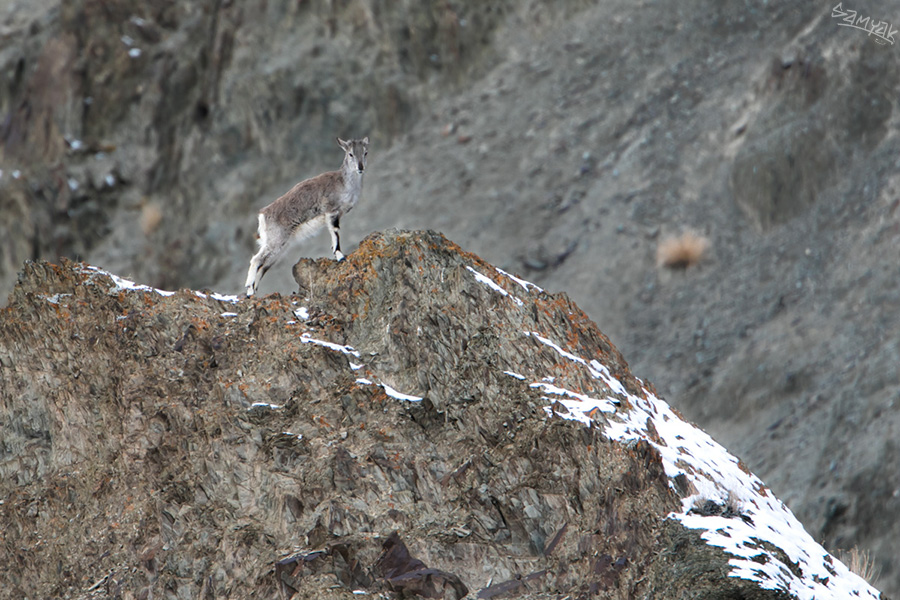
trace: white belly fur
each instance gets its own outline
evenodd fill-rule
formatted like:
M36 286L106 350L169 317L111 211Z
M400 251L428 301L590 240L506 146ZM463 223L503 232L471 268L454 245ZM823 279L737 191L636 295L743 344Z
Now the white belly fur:
M326 215L320 215L296 227L291 235L291 243L297 243L311 236L326 225Z

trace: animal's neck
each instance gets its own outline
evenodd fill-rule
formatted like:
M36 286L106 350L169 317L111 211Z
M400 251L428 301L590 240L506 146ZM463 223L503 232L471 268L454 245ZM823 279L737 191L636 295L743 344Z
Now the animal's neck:
M362 186L363 174L358 172L357 166L353 160L346 159L342 165L341 173L344 185L344 189L342 201L353 206L358 200Z
M345 184L348 188L358 188L362 184L363 173L359 173L355 161L345 159L342 165L342 177Z

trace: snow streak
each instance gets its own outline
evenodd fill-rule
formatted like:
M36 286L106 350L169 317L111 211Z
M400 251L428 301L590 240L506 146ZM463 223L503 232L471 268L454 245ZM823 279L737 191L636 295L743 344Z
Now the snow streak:
M476 279L502 295L511 299L518 305L522 307L523 303L522 300L513 295L508 292L498 284L488 277L479 272L470 266L466 266L467 270L473 273Z
M86 273L106 275L114 282L116 287L111 289L110 293L118 293L122 291L138 291L153 292L165 297L174 295L175 291L167 291L136 283L94 266L88 265L81 270ZM234 295L226 295L215 293L208 294L197 291L191 292L198 297L205 299L210 298L219 301L233 303L237 303L239 299Z

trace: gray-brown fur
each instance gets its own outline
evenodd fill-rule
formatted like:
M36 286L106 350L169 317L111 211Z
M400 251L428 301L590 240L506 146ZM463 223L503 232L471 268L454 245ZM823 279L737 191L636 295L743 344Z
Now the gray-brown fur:
M352 209L358 202L361 192L363 176L367 160L368 137L356 140L345 141L338 138L338 143L346 153L340 170L327 172L296 184L292 189L259 212L259 237L260 249L251 260L246 283L246 292L249 297L255 294L262 276L274 265L292 243L306 238L323 226L327 227L332 241L332 250L336 260L342 260L344 256L340 249L339 227L341 217Z

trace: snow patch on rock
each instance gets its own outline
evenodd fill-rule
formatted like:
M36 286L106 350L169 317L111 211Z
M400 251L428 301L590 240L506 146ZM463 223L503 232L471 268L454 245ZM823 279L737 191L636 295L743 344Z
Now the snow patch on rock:
M735 457L703 431L682 419L666 404L643 387L643 397L628 393L623 384L611 375L608 369L596 360L588 361L566 350L551 340L535 332L525 332L566 358L583 366L593 378L603 381L614 394L624 396L629 407L606 415L605 435L622 443L644 440L658 450L671 486L675 488L674 477L684 476L696 492L682 500L682 511L668 515L688 528L701 530L701 537L710 545L719 547L732 556L730 576L755 581L761 588L783 591L803 600L843 600L849 598L879 599L880 594L864 580L828 554L810 535L787 507ZM588 424L593 410L599 409L609 413L615 399L596 399L543 383L530 385L543 388L545 392L566 396L563 400L555 399L544 409L548 414ZM710 500L723 505L730 503L738 506L741 515L734 517L695 514L691 509ZM783 551L791 565L786 564L773 552L767 549L768 544Z

